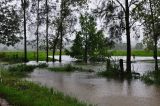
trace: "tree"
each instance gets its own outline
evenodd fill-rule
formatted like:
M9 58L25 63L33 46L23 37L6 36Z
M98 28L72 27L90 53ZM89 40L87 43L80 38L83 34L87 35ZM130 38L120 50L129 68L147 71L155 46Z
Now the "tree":
M154 56L155 64L155 68L156 72L158 70L158 66L157 51L157 43L159 38L160 32L159 30L160 26L160 17L159 19L160 13L159 15L160 11L159 5L160 7L160 2L157 0L142 0L138 7L135 11L137 11L138 16L137 17L141 22L144 27L145 31L144 32L144 43L147 43L147 47L150 48L152 48Z
M37 33L36 31L37 37L37 58L36 59L38 63L39 59L39 22L40 24L39 19L39 9L40 5L39 7L40 3L40 0L37 0Z
M109 40L108 39L104 37L103 30L97 30L96 25L97 25L94 18L92 18L94 17L88 14L82 15L81 13L80 19L80 23L81 29L78 33L77 31L76 37L74 41L72 48L71 46L71 51L70 56L78 58L76 57L83 59L87 64L88 58L89 55L90 59L97 59L99 57L106 56L107 52L106 53L107 47L110 47L109 42Z
M129 3L129 0L124 0L125 5L123 5L122 1L118 0L111 0L107 1L104 1L100 4L102 4L102 6L95 10L94 13L98 13L102 18L105 18L106 29L107 28L109 27L110 33L111 36L115 35L115 37L119 37L120 34L121 36L124 32L126 33L127 47L127 60L126 69L129 75L130 73L131 75L131 44L130 37L131 27L137 22L132 17L133 13L132 15L134 9L137 8L137 7L139 0L131 0Z
M19 43L22 38L21 36L18 36L18 34L20 31L19 27L20 25L19 20L20 22L20 18L17 13L16 10L15 10L13 5L10 5L8 4L12 2L10 1L2 1L4 0L0 1L0 43L8 46L11 46L9 45L14 46L18 41Z
M73 10L69 7L74 7L78 5L82 6L81 5L86 3L86 0L61 0L60 5L60 17L59 15L60 19L60 24L59 22L60 27L59 25L60 29L59 27L60 33L60 51L59 62L63 61L62 60L62 52L63 38L65 33L67 33L66 30L67 32L66 27L67 29L67 24L72 23L73 23L74 19L75 18L71 16L74 14L71 14ZM73 24L71 24L71 25L73 29Z
M49 13L48 0L46 0L46 62L48 62L48 51L49 47L48 42L48 34L49 20L49 14L48 16Z
M27 23L26 14L26 9L29 5L29 2L25 0L21 0L21 4L23 12L23 20L24 34L24 62L27 62L28 61L27 56L27 31L26 26L27 28L26 21Z
M76 34L76 38L73 40L73 44L71 48L71 52L69 53L71 56L72 57L80 59L83 57L83 53L84 49L83 44L83 37L81 37L81 32L77 32Z

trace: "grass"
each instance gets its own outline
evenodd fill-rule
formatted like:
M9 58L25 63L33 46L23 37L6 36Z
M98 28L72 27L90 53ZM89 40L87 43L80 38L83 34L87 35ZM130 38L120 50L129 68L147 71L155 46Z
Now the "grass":
M3 61L12 62L10 63L14 62L12 63L17 62L23 62L24 58L24 53L20 51L16 52L8 51L4 52L0 52L0 60ZM36 52L32 51L28 51L27 54L28 60L31 61L35 61L36 59ZM44 51L40 51L39 54L39 61L45 61L46 59L46 52ZM49 55L53 56L52 55L52 52L50 50ZM59 55L59 52L56 52L55 55ZM51 57L50 59L49 57L49 61L52 61ZM64 55L66 53L63 52L62 54Z
M44 63L39 63L37 67L40 68L44 68L48 67L48 64Z
M141 80L148 84L153 84L160 85L160 71L148 71L150 72L146 72L141 78Z
M71 72L75 71L75 67L74 67L70 64L60 67L56 67L48 68L50 71L59 72Z
M70 64L68 64L66 65L61 67L57 67L47 68L51 71L58 72L71 72L75 71L86 72L95 72L93 70L89 69L85 69L81 67L75 67Z
M138 50L132 50L131 53L131 55L140 56L153 56L153 52L152 51ZM123 50L113 50L112 52L112 56L126 56L127 55L127 51ZM160 56L160 51L158 51L158 56Z
M33 70L38 66L31 65L21 64L17 64L19 65L9 66L7 70L12 76L21 77L25 77L28 73L33 72Z
M25 73L32 72L31 70L33 69L31 66L23 66L24 69L21 68L16 70L15 68L9 68L9 70L3 69L1 69L0 73L0 96L8 101L10 105L17 106L87 106L87 104L81 102L74 98L67 96L60 92L52 88L50 89L46 87L27 81L20 79L19 75L13 75L13 72L18 72L20 73L27 72ZM21 65L20 67L22 67ZM25 68L27 67L27 69Z

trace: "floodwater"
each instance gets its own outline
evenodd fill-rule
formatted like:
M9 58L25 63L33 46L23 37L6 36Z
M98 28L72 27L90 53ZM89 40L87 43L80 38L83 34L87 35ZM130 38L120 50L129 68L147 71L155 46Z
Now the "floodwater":
M97 76L96 73L80 72L65 73L63 72L51 72L45 69L34 69L36 70L32 73L31 73L29 78L26 79L46 86L51 88L53 87L67 95L69 95L73 97L75 97L80 100L88 103L93 104L100 106L159 106L160 104L160 87L152 85L147 85L145 84L141 81L137 79L138 80L129 80L131 81L125 80L117 80L100 77ZM153 63L141 62L137 62L132 64L132 66L136 67L138 70L138 72L142 73L146 73L145 72L153 69L154 65ZM75 65L87 68L91 68L95 70L101 71L105 66L105 64L99 64L80 65L77 64ZM54 66L55 65L62 65L64 64L59 64L57 63L53 64L49 63L50 67ZM69 59L66 60L69 61Z

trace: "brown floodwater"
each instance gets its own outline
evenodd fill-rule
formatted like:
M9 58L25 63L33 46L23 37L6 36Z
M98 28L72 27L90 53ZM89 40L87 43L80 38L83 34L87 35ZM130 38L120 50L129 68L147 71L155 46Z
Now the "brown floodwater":
M129 80L131 81L123 80L119 80L109 79L101 77L96 76L96 74L94 73L80 72L66 73L58 72L60 73L47 71L46 69L37 69L32 73L31 73L29 78L26 79L46 86L50 88L55 88L59 91L63 92L64 94L69 95L73 97L75 97L80 100L88 103L93 104L100 106L159 106L160 104L160 87L152 85L147 85L142 82L143 81L137 80ZM144 70L141 71L144 72Z

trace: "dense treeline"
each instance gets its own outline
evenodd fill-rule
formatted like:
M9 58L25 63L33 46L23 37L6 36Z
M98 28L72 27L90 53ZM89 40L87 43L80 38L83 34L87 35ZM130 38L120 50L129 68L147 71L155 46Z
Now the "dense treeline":
M108 50L114 46L114 43L121 41L123 36L125 35L127 43L127 60L126 69L127 73L131 74L131 38L132 34L133 34L139 37L141 33L138 33L139 26L143 28L144 42L145 46L153 50L155 62L155 70L158 70L157 48L159 37L159 26L160 18L159 20L160 2L157 0L107 0L88 1L86 0L17 0L0 0L0 43L8 46L12 45L13 46L17 43L23 40L24 48L24 62L28 62L27 53L27 45L30 44L35 45L36 53L36 61L39 62L39 53L40 49L46 50L46 60L48 63L49 50L52 50L53 62L55 61L54 56L58 48L60 52L59 61L60 63L62 60L62 52L65 48L65 42L69 43L73 46L70 49L66 50L72 56L81 59L85 62L89 60L95 60L98 58L102 58L109 57ZM97 5L93 9L88 5L93 2L96 2ZM75 36L75 39L71 42L70 36ZM102 24L100 28L98 25L100 24L98 20L101 20Z

